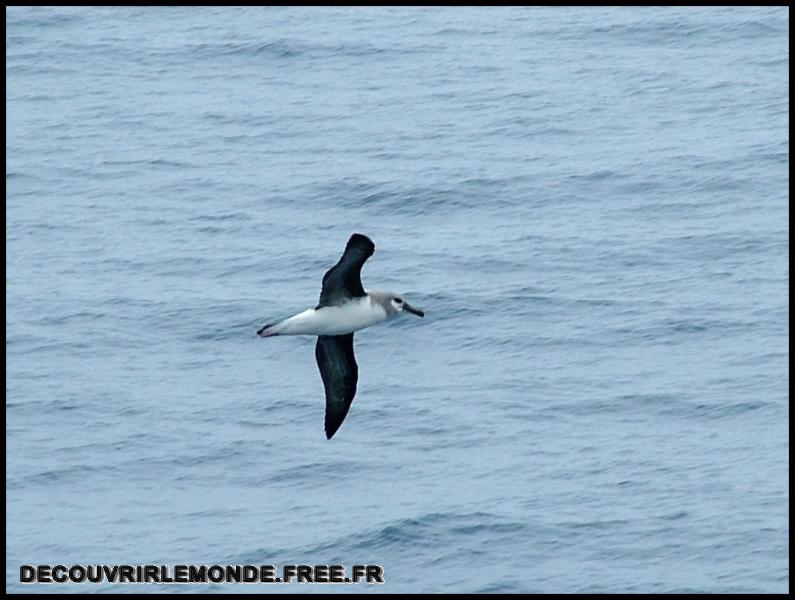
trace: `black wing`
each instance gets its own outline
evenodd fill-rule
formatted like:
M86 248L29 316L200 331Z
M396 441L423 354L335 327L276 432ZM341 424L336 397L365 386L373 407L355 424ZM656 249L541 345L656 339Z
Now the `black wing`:
M342 256L335 266L324 274L320 299L317 308L342 304L351 298L360 297L365 295L360 276L361 269L366 260L373 254L375 248L374 244L368 237L361 234L353 234L349 240Z
M325 424L326 435L329 440L340 427L347 414L355 394L358 378L358 367L355 360L353 345L353 333L336 336L319 336L316 345L316 359L324 385L326 401Z

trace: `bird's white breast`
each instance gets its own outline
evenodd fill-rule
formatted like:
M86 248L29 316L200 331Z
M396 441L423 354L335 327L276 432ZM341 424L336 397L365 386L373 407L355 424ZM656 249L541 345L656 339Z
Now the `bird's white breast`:
M354 332L385 320L388 316L386 310L377 303L372 302L368 295L363 297L354 299L340 306L328 306L317 309L310 309L296 315L280 324L278 332L282 334L342 335Z

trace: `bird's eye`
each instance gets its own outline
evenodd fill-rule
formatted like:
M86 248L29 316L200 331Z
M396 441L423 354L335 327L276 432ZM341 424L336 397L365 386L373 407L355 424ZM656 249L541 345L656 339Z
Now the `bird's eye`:
M403 302L404 301L400 298L395 298L394 301L399 304L402 304Z

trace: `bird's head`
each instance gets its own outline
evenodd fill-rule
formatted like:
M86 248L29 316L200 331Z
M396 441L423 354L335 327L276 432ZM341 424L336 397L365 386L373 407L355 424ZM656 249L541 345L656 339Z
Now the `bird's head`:
M425 317L425 312L412 306L399 294L389 293L389 305L397 313L407 312L415 315L419 317Z
M413 314L420 317L425 317L425 312L414 307L406 301L403 295L388 291L374 290L369 290L368 295L373 303L380 306L388 318L393 317L401 313L406 312Z

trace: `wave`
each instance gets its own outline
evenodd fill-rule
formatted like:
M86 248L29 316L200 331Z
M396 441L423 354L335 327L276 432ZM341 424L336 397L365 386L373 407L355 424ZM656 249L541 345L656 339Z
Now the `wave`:
M760 400L728 401L721 399L710 402L686 393L638 393L598 398L588 398L572 402L560 403L549 408L548 412L563 413L580 416L593 415L631 415L636 414L672 417L686 420L697 419L713 420L731 418L759 410L776 410L780 407L775 402Z
M412 518L396 519L384 525L305 547L288 549L259 549L240 556L231 556L229 560L258 562L280 556L322 557L331 562L350 562L350 556L368 555L383 556L385 552L429 551L432 555L437 549L455 545L465 538L468 548L509 536L520 536L527 532L530 526L523 522L510 519L493 513L476 511L459 513L453 512L431 512ZM467 549L461 552L468 557L471 551Z

